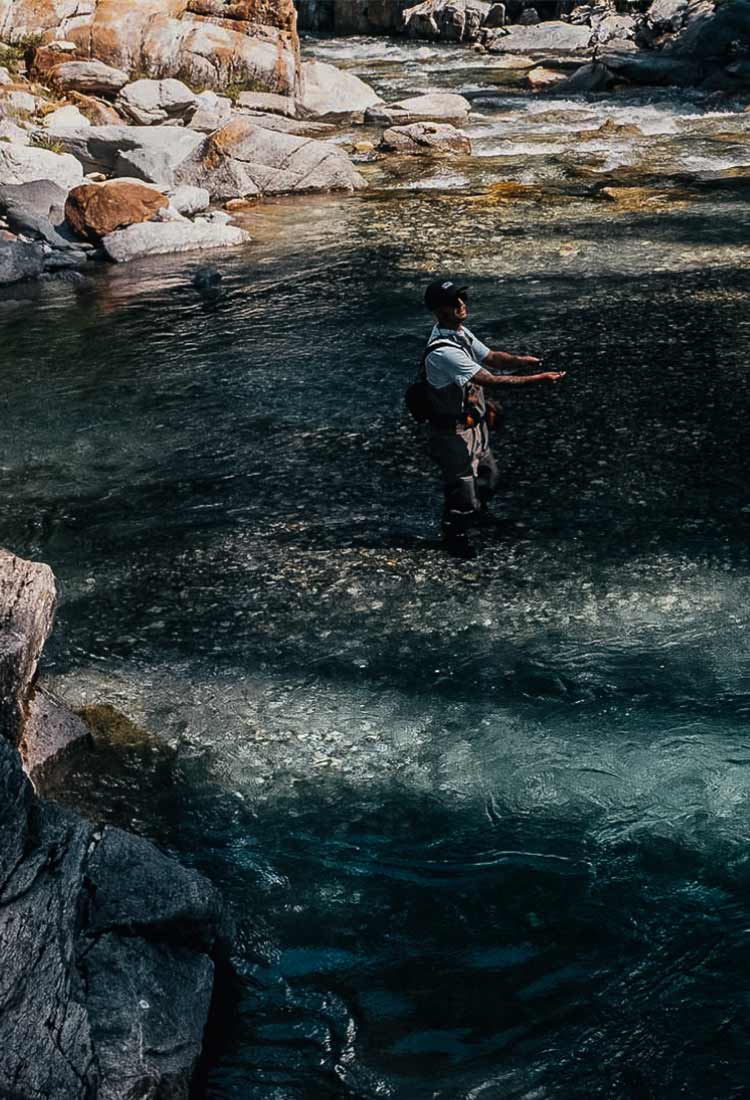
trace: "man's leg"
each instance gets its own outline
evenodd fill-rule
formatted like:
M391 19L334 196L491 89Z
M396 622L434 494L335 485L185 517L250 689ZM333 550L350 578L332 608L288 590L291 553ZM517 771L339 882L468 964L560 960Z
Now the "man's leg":
M477 465L477 494L480 506L477 522L479 526L490 527L502 522L488 511L488 504L495 494L499 480L499 471L493 453L488 449L479 457Z
M482 510L486 509L488 503L495 494L499 481L499 470L494 456L491 450L487 449L479 457L477 464L477 493Z
M443 532L446 538L457 538L466 535L473 523L478 510L478 503L473 472L450 482L444 482L444 493L445 497L442 524Z
M442 529L446 547L449 552L463 558L474 558L475 552L468 539L468 530L472 525L479 508L479 502L476 491L475 466L472 460L470 445L464 437L467 433L447 434L449 433L434 434L431 440L431 453L441 470L443 484L444 504L442 519Z

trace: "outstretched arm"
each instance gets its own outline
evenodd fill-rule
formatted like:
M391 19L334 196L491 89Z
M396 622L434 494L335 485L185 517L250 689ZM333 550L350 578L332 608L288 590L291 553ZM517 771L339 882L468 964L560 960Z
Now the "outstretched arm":
M566 372L542 372L525 375L494 374L481 367L474 375L471 380L475 384L489 388L508 384L521 385L545 382L554 383L559 381L565 377Z
M533 371L541 366L542 359L531 356L520 356L501 351L490 351L486 358L482 362L483 366L491 369L502 370L500 371L520 368Z

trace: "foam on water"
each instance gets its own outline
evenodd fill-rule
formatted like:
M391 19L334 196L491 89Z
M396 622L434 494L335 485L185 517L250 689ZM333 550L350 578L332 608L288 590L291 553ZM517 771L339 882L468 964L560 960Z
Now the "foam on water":
M411 190L459 190L470 185L470 180L466 175L459 173L447 171L442 171L437 173L432 178L413 181L409 186Z
M725 157L715 157L695 155L685 155L680 158L681 166L688 171L696 173L714 171L718 172L733 168L740 167L750 168L750 154L741 152L737 155Z

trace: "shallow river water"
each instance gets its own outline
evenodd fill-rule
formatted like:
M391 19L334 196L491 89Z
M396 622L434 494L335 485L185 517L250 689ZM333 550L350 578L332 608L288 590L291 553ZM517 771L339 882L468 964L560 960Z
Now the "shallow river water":
M210 1099L538 1100L747 1097L749 1075L750 596L747 339L750 323L750 216L741 166L750 165L750 118L738 106L670 92L561 100L502 88L494 62L458 50L358 39L308 42L308 51L350 66L391 98L439 86L474 92L474 157L424 164L361 158L370 189L359 195L270 202L247 213L252 245L221 257L222 295L206 302L189 285L197 261L173 257L98 272L88 293L51 285L0 303L2 410L0 545L51 564L61 585L61 614L43 666L47 680L74 705L110 703L137 724L71 767L53 793L83 811L146 834L210 876L228 896L237 919L234 987L225 993L204 1086ZM420 304L424 283L442 271L471 283L472 328L492 345L539 354L569 374L564 386L514 391L498 446L504 524L469 565L444 558L437 547L438 490L421 437L404 418L401 400L430 324ZM607 198L603 185L646 188Z

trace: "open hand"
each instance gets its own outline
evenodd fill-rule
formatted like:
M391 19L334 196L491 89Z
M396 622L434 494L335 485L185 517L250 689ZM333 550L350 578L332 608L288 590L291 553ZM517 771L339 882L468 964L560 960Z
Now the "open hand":
M557 382L565 378L567 372L563 371L558 371L554 372L546 372L541 374L540 378L544 380L553 383Z

